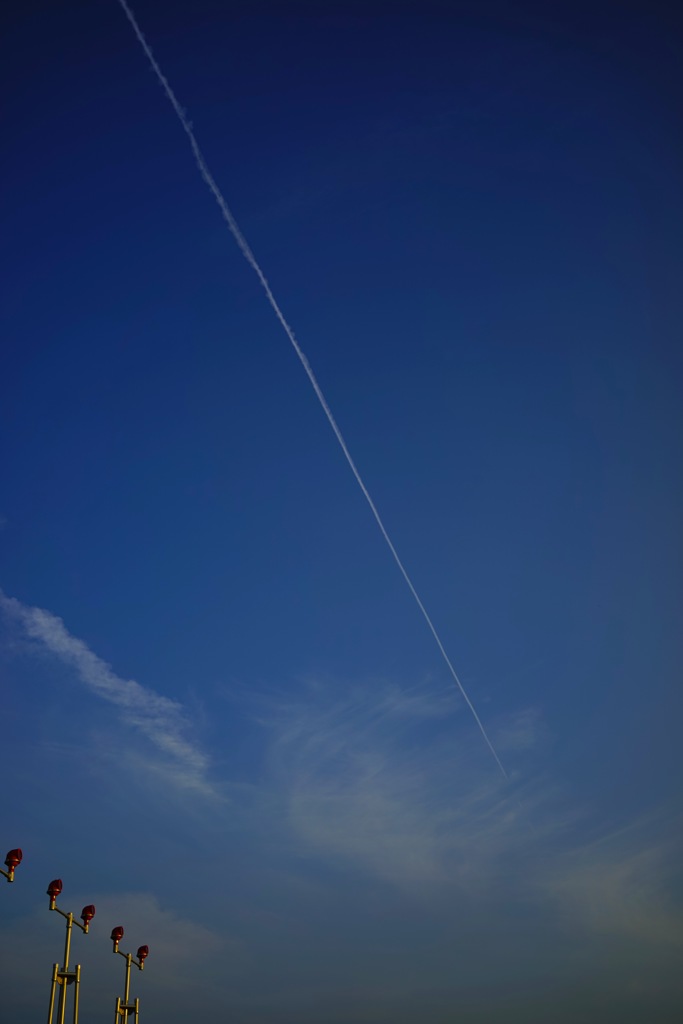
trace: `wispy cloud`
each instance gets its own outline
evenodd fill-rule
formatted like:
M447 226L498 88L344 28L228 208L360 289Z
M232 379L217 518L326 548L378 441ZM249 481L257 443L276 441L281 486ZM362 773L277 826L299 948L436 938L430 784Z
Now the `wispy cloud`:
M453 690L420 685L409 689L383 684L346 689L342 697L317 684L309 684L298 700L274 698L269 709L258 708L257 715L269 734L272 778L286 807L290 828L303 844L331 859L346 859L384 880L404 887L473 877L504 847L510 851L526 835L519 816L528 815L539 797L530 790L513 795L509 785L491 773L471 733L457 719L464 706ZM500 732L524 733L525 745L532 741L531 715L504 721Z
M558 904L566 920L580 924L598 933L612 933L627 940L633 938L645 943L680 948L683 944L683 913L674 893L672 866L680 864L678 844L666 837L647 835L646 823L638 822L632 826L568 850L546 869L542 877L542 885L552 900Z
M289 829L309 857L346 866L412 894L433 892L446 902L469 893L485 903L494 892L562 921L564 926L597 936L606 934L652 945L683 936L683 910L668 877L679 856L680 845L671 839L671 815L663 813L659 819L619 828L606 825L598 840L587 818L543 771L525 779L520 772L510 784L491 776L470 733L458 722L459 700L444 701L443 693L424 686L407 691L380 685L331 693L328 686L309 685L297 701L273 700L269 714L258 715L270 735L272 786L280 791ZM547 750L547 736L540 711L531 708L502 718L491 728L498 747L507 751L510 762Z
M174 784L208 793L213 791L207 779L208 757L186 737L190 727L181 704L158 694L135 681L123 679L115 673L109 664L97 656L83 641L69 633L61 618L44 609L28 606L0 591L0 609L8 619L17 625L27 637L36 642L46 651L74 670L81 681L91 692L119 709L123 721L143 733L165 757L164 763L157 765Z
M512 754L536 748L545 737L546 731L542 716L538 708L527 708L509 716L497 727L497 745L500 749Z

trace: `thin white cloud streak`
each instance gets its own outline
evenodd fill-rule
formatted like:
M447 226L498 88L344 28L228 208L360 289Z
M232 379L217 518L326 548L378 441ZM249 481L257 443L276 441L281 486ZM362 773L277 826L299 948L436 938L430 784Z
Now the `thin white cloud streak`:
M474 706L458 676L433 623L407 572L387 531L371 496L357 468L338 425L308 360L278 304L262 270L226 202L222 193L210 171L196 140L191 124L154 56L126 0L118 0L144 52L176 114L189 141L197 166L204 181L211 191L232 234L243 255L256 274L270 305L293 347L306 373L318 400L333 431L350 468L369 506L384 539L435 641L445 663L472 714L483 737L503 776L507 778L507 773Z
M139 729L170 760L173 769L168 775L180 785L209 792L210 787L205 778L209 759L183 736L187 726L181 704L158 694L135 681L122 679L81 640L69 633L61 618L44 609L28 606L0 591L0 608L8 618L21 626L28 637L38 642L48 651L65 664L75 669L80 679L92 693L119 708L126 723Z

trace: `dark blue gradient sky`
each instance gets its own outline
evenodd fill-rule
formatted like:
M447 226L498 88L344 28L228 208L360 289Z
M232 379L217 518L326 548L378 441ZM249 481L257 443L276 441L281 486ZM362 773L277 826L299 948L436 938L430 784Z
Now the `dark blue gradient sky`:
M238 1024L574 1021L666 1024L680 1020L683 911L680 871L683 454L682 375L683 157L680 17L663 3L248 3L139 0L133 9L192 124L208 163L312 365L386 525L511 778L503 781L374 523L292 349L198 174L184 134L116 1L26 3L8 14L3 43L4 138L0 590L4 776L2 842L26 850L15 887L2 892L5 995L16 1024L42 1013L62 933L40 900L50 877L64 878L64 899L98 904L90 936L78 938L85 1013L109 1013L120 979L106 940L115 923L153 952L136 985L147 1023L232 1020Z

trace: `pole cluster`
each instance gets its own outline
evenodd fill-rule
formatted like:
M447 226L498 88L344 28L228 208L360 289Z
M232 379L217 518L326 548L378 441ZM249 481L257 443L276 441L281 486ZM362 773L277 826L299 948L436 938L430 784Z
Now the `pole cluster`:
M53 879L46 890L50 900L49 909L61 915L66 920L66 931L63 964L53 963L47 1024L66 1024L68 990L73 993L71 1019L73 1024L78 1024L81 964L70 966L72 932L74 925L87 935L96 911L94 904L84 905L78 921L73 912L66 912L57 906L57 898L61 895L63 887L62 879ZM125 932L122 926L116 926L110 936L113 946L113 952L122 956L126 960L124 995L116 998L115 1024L139 1024L139 999L130 1000L130 979L132 965L142 972L149 950L148 946L139 946L136 955L122 952L118 946ZM8 852L4 863L8 870L0 868L1 872L9 883L14 882L16 869L23 859L22 850L17 848Z

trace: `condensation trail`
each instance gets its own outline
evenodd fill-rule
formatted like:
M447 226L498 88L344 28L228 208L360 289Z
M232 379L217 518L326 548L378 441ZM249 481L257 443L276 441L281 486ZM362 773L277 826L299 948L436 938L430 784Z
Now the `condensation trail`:
M508 775L481 721L450 660L433 623L408 574L389 536L372 498L362 479L335 419L308 360L278 304L264 274L240 229L209 169L197 142L191 124L155 58L126 0L118 0L125 13L139 42L167 96L190 143L201 176L211 191L232 234L245 258L256 274L275 314L291 343L303 367L354 476L370 508L385 541L430 630L444 660L503 776L507 779Z

